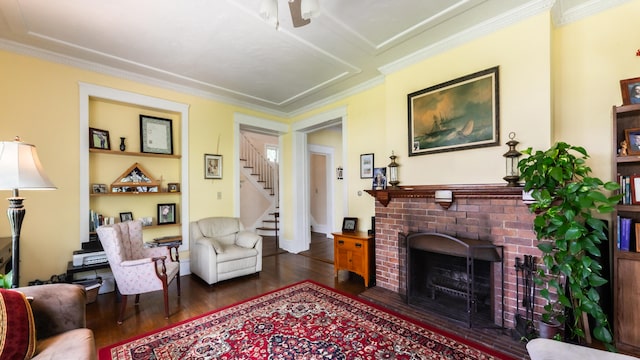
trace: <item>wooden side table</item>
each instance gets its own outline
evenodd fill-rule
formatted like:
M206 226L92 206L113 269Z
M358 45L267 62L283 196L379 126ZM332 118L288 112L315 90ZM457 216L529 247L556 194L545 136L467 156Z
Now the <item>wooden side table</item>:
M373 237L364 232L333 232L334 240L334 264L335 276L337 277L339 270L347 270L356 273L364 278L365 287L369 287L370 280L372 280L375 273L374 248Z

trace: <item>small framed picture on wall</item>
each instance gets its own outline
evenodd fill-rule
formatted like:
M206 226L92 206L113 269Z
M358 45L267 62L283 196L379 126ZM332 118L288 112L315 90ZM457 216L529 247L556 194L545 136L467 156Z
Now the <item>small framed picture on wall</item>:
M640 77L628 79L620 80L621 92L622 93L623 105L640 104Z
M110 140L108 131L94 128L89 128L89 144L90 148L95 149L110 150Z
M204 154L204 167L205 179L222 179L222 155L212 154Z
M133 217L132 212L122 212L118 215L120 216L120 221L123 222L129 221L133 220Z
M167 203L165 204L157 204L157 213L158 225L171 224L176 224L176 203Z

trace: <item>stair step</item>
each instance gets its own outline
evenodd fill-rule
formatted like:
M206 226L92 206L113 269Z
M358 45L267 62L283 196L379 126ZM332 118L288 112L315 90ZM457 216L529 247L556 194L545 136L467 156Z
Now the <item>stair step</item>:
M279 230L279 229L268 227L257 227L256 230L269 231L274 231Z
M277 223L277 221L273 220L263 220L263 223Z

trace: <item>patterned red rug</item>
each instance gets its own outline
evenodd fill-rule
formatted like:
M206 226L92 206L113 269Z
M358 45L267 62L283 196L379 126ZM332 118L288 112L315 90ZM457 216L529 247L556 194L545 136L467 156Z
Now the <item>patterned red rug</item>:
M478 344L475 344L451 334L446 334L362 300L341 293L311 281L304 281L196 318L104 348L99 350L99 359L152 359L156 360L175 359L512 359Z

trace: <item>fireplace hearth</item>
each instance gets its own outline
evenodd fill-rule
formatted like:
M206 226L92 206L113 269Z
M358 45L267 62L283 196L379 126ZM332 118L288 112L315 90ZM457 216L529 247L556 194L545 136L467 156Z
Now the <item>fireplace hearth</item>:
M407 303L417 309L442 315L450 319L464 323L469 327L504 327L504 313L501 319L494 319L495 308L504 309L503 294L504 283L502 274L503 266L503 251L501 246L497 246L485 241L457 238L443 234L427 232L418 232L406 235L407 255ZM502 299L500 304L493 303L496 298ZM501 279L495 284L495 278Z

